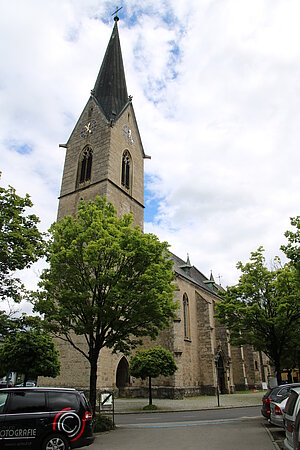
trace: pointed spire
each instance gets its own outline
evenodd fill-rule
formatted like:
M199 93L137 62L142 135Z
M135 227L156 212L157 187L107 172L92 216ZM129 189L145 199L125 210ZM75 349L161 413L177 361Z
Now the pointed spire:
M119 18L115 16L115 22L111 37L94 87L92 94L97 100L108 120L113 119L119 114L128 101L128 96L124 69L120 43L117 23Z
M187 260L186 265L190 266L191 268L190 257L189 259L189 254L187 254Z
M212 273L212 269L211 272L209 280L205 280L204 283L205 284L209 287L210 291L211 289L212 291L215 286L215 282L214 277Z
M180 266L179 267L184 270L184 271L188 276L189 274L189 272L192 266L190 262L189 254L187 254L187 260L185 264Z

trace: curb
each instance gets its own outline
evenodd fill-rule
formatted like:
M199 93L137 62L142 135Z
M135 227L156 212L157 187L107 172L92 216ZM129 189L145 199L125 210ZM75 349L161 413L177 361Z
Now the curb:
M258 404L257 405L253 405L231 406L223 406L195 408L191 409L192 408L186 409L170 409L172 410L164 409L148 411L141 410L119 411L115 410L114 413L115 415L130 414L149 414L149 413L153 414L179 412L200 411L205 411L223 409L231 409L244 408L259 407L262 405Z
M262 424L262 425L266 431L270 438L276 450L281 450L281 449L277 443L274 439L271 432L270 431L266 426Z

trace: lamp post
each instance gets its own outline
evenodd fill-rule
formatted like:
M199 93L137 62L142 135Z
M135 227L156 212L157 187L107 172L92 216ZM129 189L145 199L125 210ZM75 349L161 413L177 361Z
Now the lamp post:
M219 408L220 404L220 397L219 388L218 371L218 367L219 355L217 354L215 354L214 358L216 370L216 385L217 401L217 405Z

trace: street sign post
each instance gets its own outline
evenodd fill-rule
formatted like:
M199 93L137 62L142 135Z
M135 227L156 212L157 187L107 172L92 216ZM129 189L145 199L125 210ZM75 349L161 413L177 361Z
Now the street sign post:
M100 403L99 401L100 409L100 415L102 411L103 412L110 413L112 416L113 426L115 425L114 418L114 393L111 391L102 391L100 394Z

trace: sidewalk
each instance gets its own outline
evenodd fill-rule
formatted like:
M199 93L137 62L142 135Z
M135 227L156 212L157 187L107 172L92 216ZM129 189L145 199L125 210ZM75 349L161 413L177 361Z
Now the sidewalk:
M158 412L167 411L199 410L208 409L213 409L218 408L217 403L217 396L200 396L198 397L189 397L181 400L161 399L153 399L153 404L157 406ZM254 406L261 406L262 402L263 391L253 392L251 391L232 394L220 395L220 407L227 408ZM148 405L148 398L137 398L131 399L117 398L115 401L115 413L133 413L142 412L146 413L143 409L144 406Z

